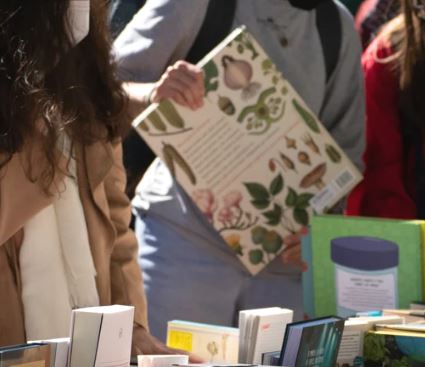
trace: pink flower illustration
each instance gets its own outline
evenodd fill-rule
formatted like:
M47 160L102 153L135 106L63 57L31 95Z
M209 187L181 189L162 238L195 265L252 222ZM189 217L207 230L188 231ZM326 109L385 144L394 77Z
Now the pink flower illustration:
M242 198L242 194L238 191L234 190L229 192L223 197L223 201L224 207L228 208L235 207L239 208L241 202L243 197Z
M214 211L217 209L217 204L215 200L214 196L211 190L207 189L197 189L199 190L195 190L192 194L192 198L201 211L206 215L208 219L212 220Z
M227 207L222 207L218 213L218 220L223 223L230 222L231 222L234 216L233 212L232 212L231 208Z

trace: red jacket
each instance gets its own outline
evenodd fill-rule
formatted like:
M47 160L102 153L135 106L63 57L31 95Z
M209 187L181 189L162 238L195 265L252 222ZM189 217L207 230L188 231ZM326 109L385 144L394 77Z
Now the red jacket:
M366 133L366 148L363 158L365 164L364 181L357 186L348 198L347 209L347 214L356 215L395 218L412 219L416 217L414 170L414 149L409 149L406 159L403 153L403 142L400 129L401 123L398 110L399 90L398 78L394 69L394 63L383 61L392 56L391 46L379 37L369 47L363 55L362 62L365 74L366 92L366 110L367 114Z

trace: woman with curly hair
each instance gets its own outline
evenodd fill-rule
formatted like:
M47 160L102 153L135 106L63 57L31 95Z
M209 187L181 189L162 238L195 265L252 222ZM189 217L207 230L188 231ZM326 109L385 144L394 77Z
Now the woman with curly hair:
M130 209L125 193L125 173L122 167L120 140L129 125L126 115L126 100L110 59L110 44L106 30L106 2L99 0L1 0L0 5L0 275L0 346L31 340L68 336L71 310L78 307L117 304L135 305L133 353L168 352L166 348L147 333L146 303L140 270L137 261L137 240L128 228Z
M365 180L352 192L348 202L348 214L396 218L425 218L425 176L424 143L425 121L425 0L402 0L402 14L392 21L366 50L362 60L366 79L367 123L366 129L367 146L364 154L365 168Z

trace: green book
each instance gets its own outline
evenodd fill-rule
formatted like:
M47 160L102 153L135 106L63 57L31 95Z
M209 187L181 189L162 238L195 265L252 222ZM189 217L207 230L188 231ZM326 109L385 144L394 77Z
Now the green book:
M304 261L308 263L308 270L303 277L305 312L310 317L318 317L330 314L336 314L342 317L348 317L362 311L380 310L386 308L408 308L412 300L423 299L423 227L425 222L325 215L319 215L312 218L309 236L303 240L302 249Z

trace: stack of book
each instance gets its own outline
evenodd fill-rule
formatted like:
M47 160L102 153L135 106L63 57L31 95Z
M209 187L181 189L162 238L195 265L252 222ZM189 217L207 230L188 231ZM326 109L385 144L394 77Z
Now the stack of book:
M244 310L239 313L239 327L240 331L239 350L239 363L258 364L262 363L262 356L266 353L271 353L280 350L287 323L291 323L293 319L293 311L291 310L278 307L272 307L262 309Z

